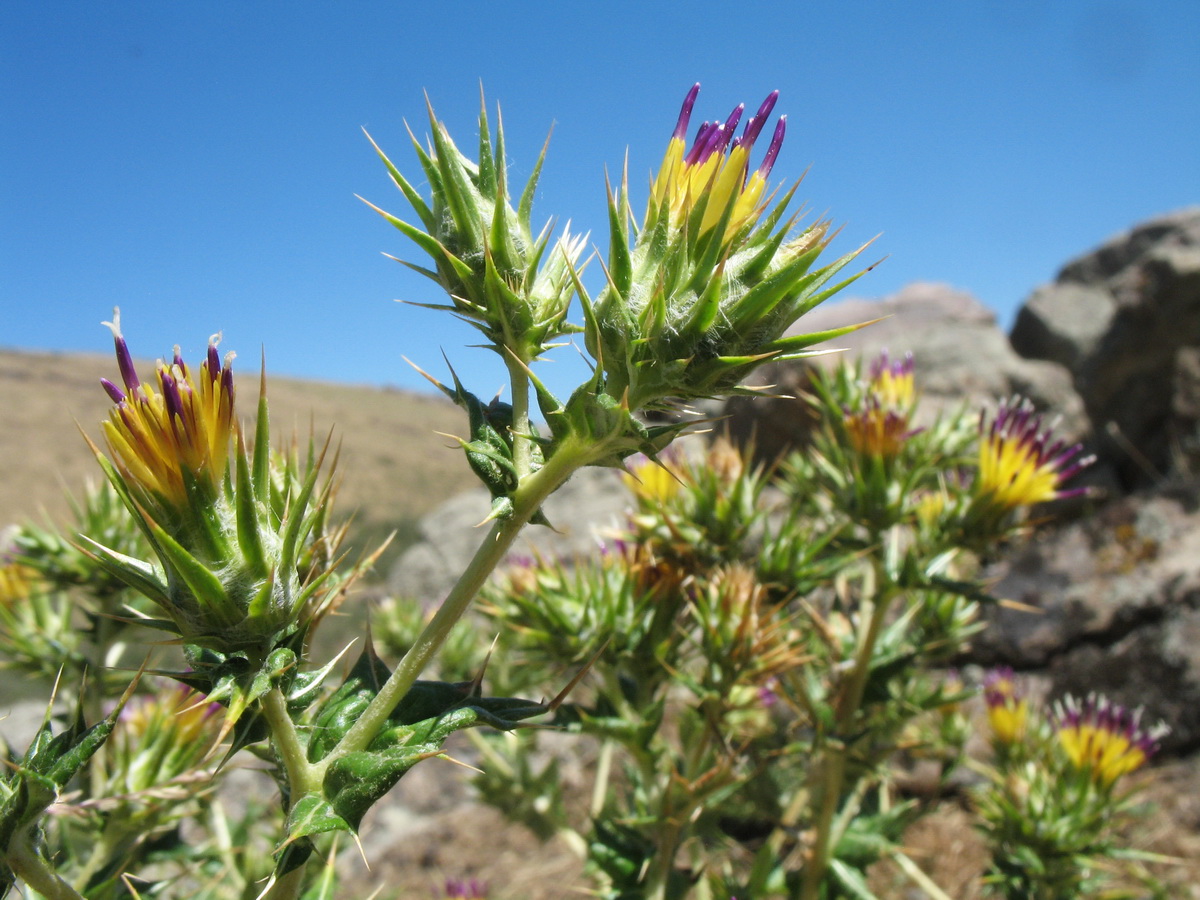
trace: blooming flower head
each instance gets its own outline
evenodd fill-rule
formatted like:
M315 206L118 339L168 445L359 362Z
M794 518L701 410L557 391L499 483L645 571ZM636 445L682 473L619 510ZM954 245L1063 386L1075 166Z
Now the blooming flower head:
M639 225L631 212L627 177L608 195L610 242L605 287L594 301L582 284L576 284L584 311L587 350L598 364L592 387L598 409L584 409L585 398L579 397L576 418L596 434L598 426L638 436L624 455L637 450L650 454L660 449L613 413L665 408L682 401L753 391L742 386L750 373L770 360L798 359L812 354L810 347L854 330L859 324L804 335L793 328L801 316L857 278L831 281L860 251L818 267L818 258L832 239L827 221L794 230L798 217L785 215L796 188L785 191L777 201L765 188L783 140L786 122L780 118L761 162L754 170L749 156L769 121L778 96L773 91L739 132L743 109L739 105L724 121L701 124L690 148L685 141L699 86L689 90L661 166L652 183L645 216Z
M1085 488L1064 490L1062 484L1093 462L1095 457L1079 457L1082 444L1067 445L1064 441L1055 439L1049 428L1043 428L1042 417L1035 414L1029 401L1015 398L1002 404L990 424L982 413L980 420L979 474L976 483L976 494L990 504L1004 510L1087 493Z
M988 672L984 680L984 695L988 720L997 741L1010 746L1024 736L1027 720L1028 704L1015 680L1013 670L1009 667L999 667Z
M1132 711L1094 694L1081 703L1069 695L1055 706L1054 721L1058 740L1072 765L1077 769L1088 773L1095 782L1104 787L1111 785L1118 777L1142 766L1157 752L1160 740L1169 731L1163 724L1148 729L1141 724L1141 708Z
M765 126L778 97L778 91L772 92L746 124L740 136L733 136L744 111L744 105L737 106L724 122L704 122L698 129L691 148L686 150L686 134L700 85L696 83L687 94L660 170L652 185L649 218L665 205L673 227L680 227L700 205L704 204L698 237L715 228L727 216L724 237L728 239L757 217L768 177L781 147L786 127L786 115L778 120L769 146L760 165L753 172L749 172L749 158L755 142Z
M116 463L127 481L136 485L161 505L178 509L187 505L190 485L199 487L205 497L215 497L226 474L231 441L235 432L232 353L222 361L216 350L220 335L212 336L198 380L194 380L177 347L172 363L157 362L154 383L141 383L119 325L119 311L114 310L113 322L105 323L112 331L124 390L105 378L102 385L116 405L102 427Z
M865 408L855 412L847 411L843 420L850 443L860 455L882 459L893 459L901 452L906 440L916 432L909 428L909 418L904 413L884 407L873 393L866 398Z
M869 376L869 389L883 407L899 410L905 410L911 407L915 396L914 377L914 359L912 353L907 353L901 360L892 360L885 349L871 364Z
M234 389L229 354L222 363L213 337L196 379L176 351L172 364L158 363L154 384L139 381L116 314L111 327L124 388L102 381L115 406L103 426L112 460L92 445L103 469L158 560L157 566L85 536L89 552L107 572L147 596L170 616L154 621L191 643L226 652L253 651L256 660L265 660L270 650L322 616L334 591L337 532L327 529L330 487L317 488L325 452L272 458L265 390L260 392L253 450L246 446L234 416Z

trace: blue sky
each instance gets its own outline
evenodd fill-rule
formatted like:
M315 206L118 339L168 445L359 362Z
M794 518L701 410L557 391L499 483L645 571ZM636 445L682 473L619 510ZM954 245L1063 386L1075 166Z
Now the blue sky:
M976 294L1007 323L1023 298L1067 260L1145 218L1200 201L1200 2L957 0L953 2L664 3L394 2L37 2L16 0L0 9L0 346L108 352L110 342L100 324L118 304L134 353L153 358L180 342L187 358L199 358L209 334L219 330L250 371L265 346L269 372L364 383L420 386L402 355L439 374L443 346L477 393L493 392L503 380L484 352L461 350L475 333L445 316L392 301L438 301L431 285L380 254L417 257L414 247L353 197L357 193L400 215L408 212L360 131L365 126L404 171L418 174L403 121L424 136L424 90L461 145L473 144L479 85L502 106L514 179L523 180L552 123L555 129L534 213L604 237L604 171L618 171L626 152L637 197L660 159L684 93L695 80L703 85L694 120L723 117L740 100L752 109L774 88L790 129L772 180L789 182L811 167L798 196L845 228L835 250L881 235L870 253L889 259L852 288L858 296L883 296L915 280L945 281ZM548 380L565 391L582 371L567 355Z

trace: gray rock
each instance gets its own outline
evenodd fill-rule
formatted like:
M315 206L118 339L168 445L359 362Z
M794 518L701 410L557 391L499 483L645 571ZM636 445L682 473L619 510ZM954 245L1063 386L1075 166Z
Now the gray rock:
M774 385L772 393L788 395L783 398L734 398L726 406L730 432L739 437L754 434L761 455L769 458L803 443L810 424L805 403L794 399L807 388L807 365L832 365L845 356L873 358L885 349L894 357L913 352L916 380L923 397L922 410L927 417L965 403L976 408L1017 392L1028 397L1040 408L1051 410L1063 418L1059 431L1075 438L1083 434L1086 424L1082 404L1072 388L1069 372L1058 363L1023 359L1014 352L991 311L970 294L942 284L917 283L881 300L850 299L816 308L798 322L794 333L819 331L876 319L881 320L830 343L847 351L799 363L780 363L763 367L752 384L762 387Z
M455 582L488 532L486 527L477 527L488 514L490 503L488 492L481 487L452 498L420 522L418 541L403 554L389 574L388 587L393 595L432 603L442 599ZM591 552L603 541L605 532L621 524L630 505L628 495L614 469L586 468L576 473L545 505L545 512L554 529L532 525L524 531L512 549L512 555L528 555L536 552L548 558L565 557Z
M1085 408L1101 459L1115 468L1124 487L1133 488L1174 472L1194 471L1200 456L1200 207L1193 207L1139 225L1064 267L1053 284L1037 289L1017 316L1011 343L1022 356L1056 362L1068 369Z

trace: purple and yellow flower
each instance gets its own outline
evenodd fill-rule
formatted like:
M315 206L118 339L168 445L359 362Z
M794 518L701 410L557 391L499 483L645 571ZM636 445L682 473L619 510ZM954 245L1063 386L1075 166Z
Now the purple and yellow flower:
M885 349L871 364L865 386L858 388L850 406L843 408L843 422L850 444L859 455L875 459L890 460L899 455L908 439L921 430L909 428L915 397L912 354L907 354L903 360L892 360Z
M1002 744L1011 745L1019 741L1025 734L1028 715L1028 703L1015 679L1014 671L1009 667L999 667L988 672L984 680L984 696L989 724L997 741Z
M980 419L979 471L975 484L976 495L989 505L1006 510L1086 493L1086 488L1064 489L1063 484L1094 461L1094 457L1080 457L1082 444L1069 445L1064 441L1055 439L1049 428L1043 428L1043 417L1036 414L1029 400L1015 398L1002 404L994 419L989 423L983 413Z
M831 280L859 251L820 267L817 260L831 239L828 222L818 222L791 234L797 218L785 214L796 188L776 199L766 186L786 132L786 120L777 120L766 152L756 167L750 160L756 144L770 122L779 95L773 91L739 131L745 109L740 105L722 121L702 123L689 147L686 139L699 87L694 85L687 94L660 167L653 180L644 218L637 224L631 211L627 177L609 196L610 245L605 287L594 301L582 285L576 284L584 310L587 350L598 363L592 391L606 395L595 410L580 409L575 417L596 434L598 424L631 437L638 432L627 413L749 390L741 387L750 373L770 360L797 359L811 354L810 346L855 330L856 325L808 335L792 328L802 315L850 283L857 275L836 283ZM651 455L662 447L640 435L621 456L637 450Z
M886 460L895 458L902 450L906 441L917 431L910 428L908 416L903 412L886 408L874 394L866 396L865 408L855 412L846 411L843 421L849 441L856 451L863 456Z
M700 87L697 83L688 92L662 164L652 186L649 219L665 206L673 227L681 227L702 202L704 206L697 237L703 236L728 216L723 237L727 240L757 218L769 175L780 150L786 129L786 116L780 117L767 150L760 164L752 173L749 169L750 154L757 139L767 123L778 98L778 90L769 94L756 113L747 122L740 136L734 136L745 107L739 104L723 122L705 122L699 127L690 149L686 149L686 136L692 112Z
M112 331L124 390L105 378L101 382L116 405L102 426L115 462L127 481L165 507L180 509L189 503L189 485L198 486L206 497L216 497L227 470L231 444L237 427L234 415L234 387L231 366L232 352L222 361L216 350L220 335L212 336L198 381L193 379L176 346L173 362L157 362L154 383L140 382L120 327L118 311L114 311L113 322L105 323Z
M896 410L907 410L911 408L915 399L914 356L908 352L902 359L894 360L890 358L888 353L885 349L872 363L869 372L869 389L883 407Z
M1140 768L1157 752L1160 741L1169 731L1162 723L1149 729L1141 724L1142 709L1130 710L1112 702L1105 697L1092 694L1082 703L1069 695L1054 707L1054 724L1059 742L1073 767L1088 774L1099 785L1107 787L1122 775Z
M322 616L332 589L337 532L326 529L331 490L316 488L324 455L271 457L265 392L260 393L253 449L247 448L235 417L231 354L220 360L214 337L195 378L176 350L172 363L158 362L153 383L143 383L138 377L115 310L112 328L123 388L104 379L103 385L115 405L103 426L112 460L92 445L112 485L141 529L160 565L154 565L88 539L90 553L106 571L142 593L170 615L170 622L154 620L191 643L226 652L250 651L263 660L275 645Z

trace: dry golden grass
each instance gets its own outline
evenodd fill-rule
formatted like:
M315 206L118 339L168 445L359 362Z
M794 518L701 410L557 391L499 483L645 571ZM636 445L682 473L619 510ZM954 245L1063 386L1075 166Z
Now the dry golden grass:
M320 443L333 430L334 442L341 444L338 510L344 515L357 511L353 535L360 547L398 528L402 536L412 522L473 481L460 452L434 432L464 433L465 416L444 398L402 391L270 377L268 370L268 387L274 443L278 444L295 433L306 441L311 430ZM94 355L68 355L0 350L0 397L4 397L0 447L3 475L0 479L0 528L13 521L43 520L43 512L61 524L69 510L65 492L78 493L86 480L100 478L100 472L78 428L99 442L99 424L112 405L99 384L100 377L117 378L113 357ZM238 366L238 405L243 420L253 418L258 390L256 367ZM140 363L139 372L148 373L152 366Z

